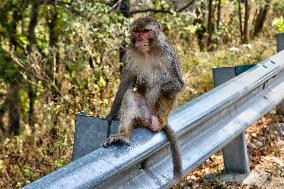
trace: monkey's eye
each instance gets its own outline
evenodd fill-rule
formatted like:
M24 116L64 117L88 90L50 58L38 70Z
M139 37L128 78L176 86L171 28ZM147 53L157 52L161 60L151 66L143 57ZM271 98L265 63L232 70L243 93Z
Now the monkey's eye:
M145 33L147 33L153 30L150 29L143 29L144 34Z

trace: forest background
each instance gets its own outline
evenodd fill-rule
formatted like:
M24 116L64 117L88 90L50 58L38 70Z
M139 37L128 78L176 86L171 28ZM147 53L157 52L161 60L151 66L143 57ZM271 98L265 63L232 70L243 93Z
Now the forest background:
M217 67L256 63L276 53L276 34L284 31L284 0L186 0L182 1L152 0L105 0L1 0L0 5L0 155L0 188L19 188L33 181L70 162L71 157L76 113L82 111L92 115L105 116L108 112L119 82L123 50L129 41L128 34L130 23L136 18L143 16L151 16L159 20L165 33L177 50L184 71L185 89L179 100L180 105L204 93L213 87L211 69ZM274 123L283 122L283 119L273 115L262 119L256 127L258 133L261 129L264 122ZM194 184L190 175L184 185ZM194 176L195 180L202 176L203 172ZM264 154L254 154L251 160ZM268 150L264 153L273 153Z

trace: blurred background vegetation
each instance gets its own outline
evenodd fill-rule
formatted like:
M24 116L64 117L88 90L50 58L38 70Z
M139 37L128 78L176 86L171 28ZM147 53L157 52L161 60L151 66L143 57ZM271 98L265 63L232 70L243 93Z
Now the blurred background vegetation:
M71 156L76 112L83 111L89 114L103 116L108 112L119 81L121 62L121 55L128 41L128 31L130 23L136 18L149 15L158 19L169 39L177 49L183 69L186 85L185 90L179 100L180 104L204 93L212 88L212 81L211 68L216 67L255 63L275 53L276 49L275 37L276 33L284 31L284 0L278 0L177 0L173 1L167 0L105 0L1 0L0 5L0 154L0 188L19 188L48 173L68 163Z

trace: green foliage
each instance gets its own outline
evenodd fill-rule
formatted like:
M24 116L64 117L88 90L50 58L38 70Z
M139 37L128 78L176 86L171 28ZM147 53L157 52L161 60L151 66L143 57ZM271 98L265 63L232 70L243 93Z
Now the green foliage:
M8 53L2 48L0 48L0 79L1 79L6 82L7 82L18 77L19 76L18 67L18 66L15 61L13 61Z
M19 91L19 95L20 107L22 112L22 116L26 118L28 115L29 108L29 104L28 101L29 103L28 95L26 91L27 90L22 89Z
M192 24L194 20L194 16L192 14L184 13L178 13L173 11L173 15L164 15L160 13L158 13L154 15L153 16L160 20L163 30L169 38L176 40L180 40L178 41L182 43L182 39L186 40L191 39L196 31L200 26L201 25L196 25Z
M97 61L98 64L102 64L101 59L104 59L108 54L108 56L114 53L113 51L118 50L122 43L126 42L129 24L128 20L120 14L116 12L112 12L108 15L108 8L105 4L97 3L93 6L86 6L83 2L80 4L80 10L82 10L85 14L88 19L81 17L72 20L72 30L77 38L77 40L81 41L82 46L80 47L83 52L81 53L94 57L99 57ZM96 12L96 14L93 13Z
M282 17L278 18L273 19L272 24L276 29L277 32L284 32L284 18Z
M66 162L62 159L57 159L59 160L55 160L54 162L57 167L62 167L65 163Z
M80 1L59 1L55 4L51 1L47 1L41 4L38 14L38 23L35 29L36 44L32 51L28 53L26 49L29 44L29 29L32 1L17 0L9 1L0 1L0 109L4 105L11 82L14 78L20 86L18 90L21 128L20 136L9 138L2 137L3 141L0 145L0 188L5 188L7 183L14 187L18 188L64 165L70 161L76 112L83 111L91 115L105 116L108 112L119 82L120 69L119 48L129 42L128 29L134 17L127 18L122 15L119 10L112 9L111 1L92 0ZM263 32L261 38L257 38L245 45L239 45L240 38L237 12L238 8L236 2L222 0L222 17L221 28L213 33L212 40L215 46L214 51L210 52L199 50L198 32L202 31L203 36L201 40L206 47L207 38L206 27L207 27L208 1L197 1L188 9L182 12L176 12L172 2L161 0L147 2L139 1L134 9L145 9L146 5L155 9L169 10L167 13L143 13L137 16L151 15L159 20L167 36L176 48L182 64L186 84L184 92L179 100L180 104L196 97L211 89L212 85L211 68L216 67L255 63L274 53L276 43L272 43L275 30L270 33ZM35 124L30 126L28 120L31 100L28 85L35 92L34 111ZM279 16L273 22L278 32L282 30L283 18ZM272 4L276 14L280 14L282 0ZM4 120L4 128L7 129L8 121L6 114L0 120ZM196 7L200 12L199 22L195 22L197 18L195 11ZM11 41L15 40L17 47L13 49ZM13 18L13 13L17 13L17 19ZM270 20L275 17L268 14ZM261 1L257 1L257 5L261 5Z
M23 168L23 176L28 177L32 176L33 173L31 167L30 167L27 165L26 164Z
M282 0L275 0L272 9L273 7L273 11L276 16L284 16L284 10L283 12L284 8L284 1Z

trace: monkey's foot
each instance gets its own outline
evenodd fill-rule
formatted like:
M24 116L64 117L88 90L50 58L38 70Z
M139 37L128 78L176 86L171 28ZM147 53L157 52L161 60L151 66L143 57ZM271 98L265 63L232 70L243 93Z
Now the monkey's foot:
M126 145L130 146L128 145L130 145L130 141L129 138L123 135L119 134L114 134L110 136L102 145L102 147L106 148L107 147L115 143L120 143Z
M159 131L161 129L159 120L157 116L153 116L153 114L149 120L149 124L148 128L152 131L155 132Z

